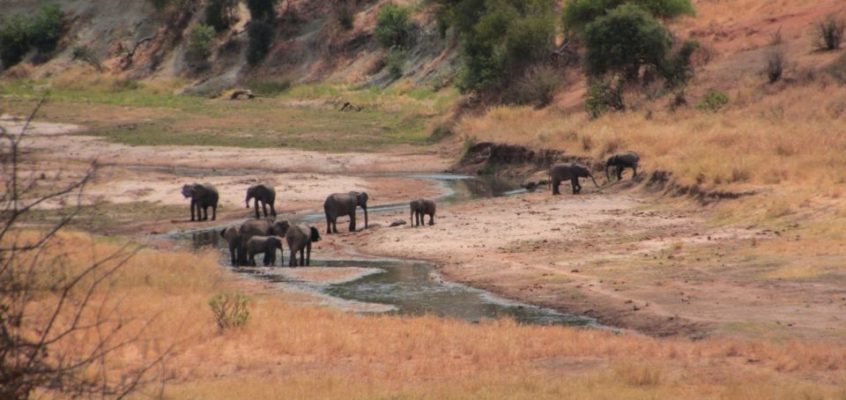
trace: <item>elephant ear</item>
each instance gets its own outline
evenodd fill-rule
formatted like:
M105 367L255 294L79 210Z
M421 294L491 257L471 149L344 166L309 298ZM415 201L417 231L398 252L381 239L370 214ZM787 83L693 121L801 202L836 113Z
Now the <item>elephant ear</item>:
M310 226L310 239L312 242L316 242L320 240L320 236L319 231L317 228L312 226L311 228Z
M361 205L365 205L369 198L367 193L366 192L362 192L357 195L357 197L358 203Z

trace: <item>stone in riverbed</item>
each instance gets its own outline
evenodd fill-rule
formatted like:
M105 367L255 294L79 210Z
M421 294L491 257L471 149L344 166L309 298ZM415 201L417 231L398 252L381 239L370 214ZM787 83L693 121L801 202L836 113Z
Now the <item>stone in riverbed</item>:
M390 227L395 227L407 224L405 220L396 220L390 224Z

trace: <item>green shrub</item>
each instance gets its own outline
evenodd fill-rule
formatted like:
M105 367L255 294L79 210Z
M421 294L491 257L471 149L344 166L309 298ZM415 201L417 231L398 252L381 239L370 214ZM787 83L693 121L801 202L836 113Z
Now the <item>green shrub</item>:
M353 28L354 24L354 9L346 3L342 3L337 6L335 10L336 18L340 27L344 30L349 30Z
M95 67L98 71L102 71L102 66L101 62L99 58L91 49L86 46L78 46L73 48L72 53L72 59L85 62Z
M825 20L816 23L815 27L816 35L816 46L820 49L830 51L838 49L840 46L846 26L846 22L842 19L838 19L832 16L828 16Z
M625 109L622 97L622 83L618 81L617 83L605 82L596 82L590 86L586 97L585 106L587 111L591 118L596 118L609 111L621 111Z
M209 300L209 305L211 309L218 327L222 331L232 328L236 328L245 326L249 319L249 305L250 299L245 295L234 293L220 294L216 295Z
M61 9L58 5L53 4L43 7L32 19L28 25L28 37L30 45L43 54L51 53L56 47L61 37L63 29L63 13Z
M252 21L260 21L269 22L275 19L275 6L278 0L246 0L246 5L250 12Z
M247 60L250 65L256 65L262 61L269 51L273 41L274 31L272 24L258 20L254 20L249 23L247 29L248 37Z
M204 69L208 67L208 59L211 54L211 46L214 39L215 31L210 25L199 24L191 33L187 49L185 54L186 60L191 67L196 70Z
M780 80L787 64L786 57L780 46L776 46L767 53L766 62L765 73L770 84L774 83Z
M401 77L404 72L406 60L406 52L399 48L391 48L388 52L385 58L385 65L387 69L388 67L389 74L393 79L397 79Z
M729 97L724 93L720 91L716 90L710 90L701 101L697 104L696 108L702 110L716 112L720 110L726 106L729 102Z
M659 69L661 74L665 78L665 87L672 89L685 86L694 75L694 72L691 63L691 58L693 54L699 47L699 43L693 40L688 40L682 45L680 49L663 63Z
M694 15L695 11L690 0L576 0L568 0L563 9L562 22L565 29L571 33L581 33L587 25L596 19L605 15L612 10L624 4L635 4L641 7L652 15L661 18L671 18L683 15Z
M209 0L205 12L205 24L213 27L216 32L221 32L229 28L234 19L234 15L238 2L237 0Z
M411 24L409 20L410 9L390 3L381 7L377 16L376 27L374 33L377 40L384 48L391 48L395 47L404 48L408 46Z
M155 9L160 11L166 8L171 2L171 0L150 0Z
M14 16L4 20L0 26L0 60L4 69L11 67L20 62L29 50L29 41L27 23L23 17L19 16Z
M585 49L585 66L588 74L592 76L601 76L610 72L619 72L628 80L638 80L641 65L650 65L657 68L663 64L672 43L671 34L659 22L641 7L633 5L623 5L587 25L584 33Z

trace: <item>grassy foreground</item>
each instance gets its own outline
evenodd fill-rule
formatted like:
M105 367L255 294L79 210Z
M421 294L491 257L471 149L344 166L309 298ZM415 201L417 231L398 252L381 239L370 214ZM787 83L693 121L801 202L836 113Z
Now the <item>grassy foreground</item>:
M826 343L767 343L720 339L697 341L654 339L636 335L556 327L522 326L507 320L487 321L477 325L432 317L358 316L328 309L295 306L285 302L298 295L286 293L270 295L258 285L235 278L216 264L218 256L213 250L196 254L143 249L96 296L96 305L107 304L129 321L152 321L139 341L107 359L110 372L116 374L172 345L175 351L167 360L165 397L174 399L275 398L353 399L388 398L582 399L587 398L624 399L676 398L703 399L842 399L846 394L846 351ZM219 333L206 302L217 293L235 291L252 293L251 317L244 328ZM72 269L117 250L118 244L80 234L61 234L49 252L66 256L65 267ZM94 337L77 337L61 342L60 346L85 346ZM43 298L36 305L48 305L51 299Z

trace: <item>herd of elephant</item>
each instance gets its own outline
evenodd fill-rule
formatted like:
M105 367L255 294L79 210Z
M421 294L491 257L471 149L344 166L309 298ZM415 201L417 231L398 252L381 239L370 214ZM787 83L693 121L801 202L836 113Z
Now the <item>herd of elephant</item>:
M229 246L232 265L256 265L255 255L264 254L263 264L270 267L276 263L276 250L282 251L282 264L284 264L283 237L290 251L289 267L309 265L312 243L321 240L317 227L274 220L277 215L275 208L276 192L272 186L260 184L248 187L245 202L250 209L250 201L254 199L255 219L245 222L240 226L224 228L220 233ZM356 208L361 207L364 212L364 225L368 228L367 200L369 196L365 192L333 193L325 199L324 208L328 234L338 233L337 218L349 215L349 232L356 232ZM216 220L216 211L219 200L219 193L213 185L193 183L182 186L182 195L190 200L191 221L208 221L208 208L212 209L212 220ZM577 163L554 164L549 170L548 182L554 195L560 195L559 187L562 182L570 180L574 195L581 191L580 178L589 178L599 187L588 167ZM617 180L622 179L623 169L630 168L636 177L640 157L637 153L629 151L611 156L605 163L606 178L610 181L610 171L614 169ZM412 226L424 225L425 216L429 216L429 225L433 225L437 205L431 200L420 199L409 202ZM260 219L262 215L274 219Z
M241 225L228 227L220 231L221 237L226 240L229 246L231 261L234 266L245 265L256 265L255 256L263 253L263 263L266 267L276 264L276 250L282 251L282 264L284 264L283 239L290 249L289 267L310 265L310 259L312 243L320 240L320 233L316 227L275 220L277 214L275 209L276 193L272 186L261 184L248 187L245 200L246 206L250 209L250 201L254 200L255 220L246 221ZM338 233L337 222L338 217L349 216L349 232L356 232L356 208L361 207L364 212L364 226L368 228L367 193L359 192L330 194L323 203L327 227L326 234ZM209 184L185 184L182 189L183 196L190 199L190 209L191 221L205 221L209 219L208 208L212 210L211 220L216 220L216 211L220 196L215 187ZM436 206L433 200L419 199L410 202L412 225L422 225L425 214L429 216L429 225L434 224Z

